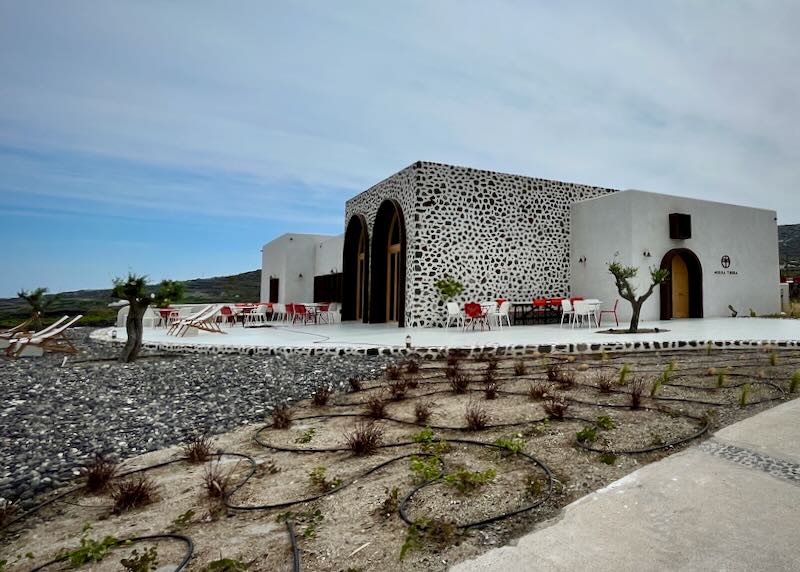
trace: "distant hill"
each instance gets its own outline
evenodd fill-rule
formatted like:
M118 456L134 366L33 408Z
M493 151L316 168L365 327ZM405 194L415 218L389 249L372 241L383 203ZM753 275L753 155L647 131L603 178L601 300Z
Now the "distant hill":
M185 291L183 302L190 303L252 301L260 301L260 269L230 276L195 279L184 281ZM81 313L86 317L81 321L81 325L103 325L113 323L117 310L107 306L113 301L110 289L100 289L58 293L56 301L48 308L48 315L56 315ZM16 322L28 314L27 304L19 298L0 299L0 326ZM156 284L151 289L155 290Z
M800 273L800 224L794 224L792 225L780 225L778 229L780 259L781 263L786 265L788 269L792 269Z

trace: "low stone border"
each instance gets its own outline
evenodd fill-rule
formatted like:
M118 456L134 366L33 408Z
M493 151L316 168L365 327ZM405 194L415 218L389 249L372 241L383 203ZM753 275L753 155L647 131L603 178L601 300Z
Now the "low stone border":
M637 341L597 343L486 345L458 346L413 346L409 348L402 346L382 346L368 347L360 346L328 347L321 345L299 346L269 346L198 344L183 342L168 343L143 341L143 347L160 351L190 354L210 354L231 355L235 354L276 356L281 355L370 355L401 356L417 355L424 359L444 358L449 351L456 350L469 355L485 353L493 353L500 356L520 357L535 354L559 353L574 354L624 352L639 352L690 349L705 350L710 345L716 349L765 347L788 348L800 347L800 340L728 340L724 341L704 340L676 340L672 341ZM99 330L91 335L95 339L124 345L124 340L112 339L108 330Z
M698 447L704 452L750 468L763 471L774 477L789 481L796 485L800 486L800 465L784 459L780 459L761 452L753 451L745 448L711 439L703 443Z

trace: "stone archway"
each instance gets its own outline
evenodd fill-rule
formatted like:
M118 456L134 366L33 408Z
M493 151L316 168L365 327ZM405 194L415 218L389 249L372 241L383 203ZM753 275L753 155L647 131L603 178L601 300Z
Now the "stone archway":
M695 253L686 248L669 250L662 259L660 267L669 270L670 276L660 285L660 320L666 320L677 318L703 318L703 279L701 263Z
M355 320L369 322L369 271L370 267L369 246L369 233L365 217L361 215L353 215L347 225L344 241L343 254L343 277L342 320Z
M406 228L402 209L396 200L385 200L379 207L373 227L373 234L371 248L370 295L370 310L369 321L373 323L397 322L399 327L403 327L405 323L406 241Z

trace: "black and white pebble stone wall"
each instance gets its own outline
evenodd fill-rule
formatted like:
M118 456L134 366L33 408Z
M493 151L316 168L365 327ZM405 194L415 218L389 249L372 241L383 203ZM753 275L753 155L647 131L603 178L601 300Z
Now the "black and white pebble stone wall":
M406 222L407 240L406 273L406 325L413 327L435 326L443 322L443 305L433 284L446 274L464 283L465 289L458 302L492 300L498 297L521 301L569 294L570 270L570 204L615 192L610 189L429 162L417 162L347 201L345 226L354 215L363 215L367 221L371 241L374 234L374 224L379 207L386 199L394 199L400 204Z

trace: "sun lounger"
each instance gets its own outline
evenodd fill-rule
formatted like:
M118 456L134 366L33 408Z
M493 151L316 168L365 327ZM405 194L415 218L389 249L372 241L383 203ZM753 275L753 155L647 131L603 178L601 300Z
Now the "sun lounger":
M0 338L4 338L7 339L13 337L16 333L27 331L24 329L34 321L35 317L33 316L23 322L9 329L0 332Z
M18 330L12 333L9 329L0 336L0 349L6 349L16 340L22 338L29 338L35 336L46 335L48 332L57 328L70 318L65 315L52 324L37 332L31 331ZM6 334L10 334L7 337ZM12 328L13 330L17 328Z
M178 325L169 331L178 337L199 333L200 330L212 333L217 333L224 334L220 326L216 321L216 315L219 311L222 305L212 305L204 310L186 318L176 323Z
M208 313L212 306L205 306L199 310L176 321L168 328L167 333L169 335L178 335L178 332L186 326L186 324L196 319L199 319L207 313Z
M66 353L76 353L77 349L65 335L66 330L80 320L84 316L78 315L57 326L33 334L28 337L15 338L6 350L6 355L11 358L15 359L22 356L39 356L43 355L44 351L54 351Z

